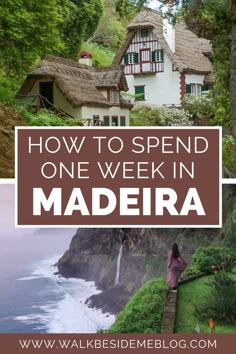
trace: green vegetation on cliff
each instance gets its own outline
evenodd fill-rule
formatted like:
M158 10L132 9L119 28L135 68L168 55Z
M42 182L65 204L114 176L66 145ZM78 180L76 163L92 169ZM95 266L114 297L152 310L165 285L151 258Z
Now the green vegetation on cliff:
M236 249L236 235L235 231L236 213L236 185L223 185L222 199L223 203L223 229L193 229L189 228L181 229L166 228L122 229L79 229L73 238L69 249L58 261L59 273L65 277L76 277L94 281L103 292L93 297L92 305L101 308L108 312L117 313L122 310L129 300L145 283L158 277L165 277L167 256L173 242L177 242L181 252L189 264L186 273L191 274L201 273L206 267L210 268L213 262L225 261L224 257L219 259L218 254L223 250L228 253L226 247L230 249L230 253L234 253ZM126 233L120 267L119 287L114 286L117 268L117 259L123 238ZM195 262L195 266L190 268L193 255L199 247L205 250L201 255L201 261ZM213 259L208 257L208 251L214 246L216 253ZM135 299L137 304L140 300L140 308L143 304L142 296ZM118 331L117 326L111 329ZM209 258L206 266L205 258ZM147 330L151 328L147 326L143 330Z
M123 310L117 316L116 322L112 326L108 331L108 333L160 333L162 315L164 308L168 291L168 290L163 278L158 278L158 279L147 282L130 300Z

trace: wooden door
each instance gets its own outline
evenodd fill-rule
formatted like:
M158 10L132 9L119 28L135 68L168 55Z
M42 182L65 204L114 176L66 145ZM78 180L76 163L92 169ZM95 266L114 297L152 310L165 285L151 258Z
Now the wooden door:
M151 52L150 48L146 48L148 49L140 49L140 68L141 72L150 71L151 56Z
M53 82L40 82L39 85L39 90L40 94L42 97L42 104L44 108L50 109L51 108L53 103L54 103L53 86Z

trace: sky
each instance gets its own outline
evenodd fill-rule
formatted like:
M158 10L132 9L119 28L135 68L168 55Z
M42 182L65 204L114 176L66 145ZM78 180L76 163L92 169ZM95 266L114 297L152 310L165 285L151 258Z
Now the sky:
M38 236L47 235L55 235L55 232L59 237L59 235L68 236L72 236L76 233L76 228L44 228L46 229L38 228L15 228L15 206L14 208L15 197L14 199L15 191L14 192L15 187L14 184L5 184L0 181L0 242L1 240L0 247L1 252L1 247L5 241L10 240L14 240L23 236L30 235Z
M37 229L15 229L14 222L14 184L0 184L0 239L19 236L21 235L32 234Z
M149 7L151 7L153 9L158 9L160 5L160 2L156 0L152 0L149 5Z

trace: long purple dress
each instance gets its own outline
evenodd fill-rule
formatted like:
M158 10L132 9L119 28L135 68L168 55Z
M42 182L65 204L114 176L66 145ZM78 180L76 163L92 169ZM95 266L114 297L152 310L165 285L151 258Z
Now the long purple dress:
M186 268L187 264L181 256L178 258L173 257L171 250L168 255L168 265L167 263L168 271L166 281L167 284L170 289L177 288L178 286L178 281L181 274L185 268Z

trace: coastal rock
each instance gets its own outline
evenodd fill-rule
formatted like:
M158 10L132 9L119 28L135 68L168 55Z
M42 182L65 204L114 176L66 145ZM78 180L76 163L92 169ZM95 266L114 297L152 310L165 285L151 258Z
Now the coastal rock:
M160 229L142 228L117 229L105 228L78 229L72 240L69 248L62 257L58 260L58 269L60 274L64 277L74 277L94 281L97 287L103 292L88 299L88 305L101 308L105 311L116 313L122 309L132 295L147 281L159 276L165 276L166 272L166 268L167 254L173 242L177 242L180 250L183 256L190 264L192 255L199 246L218 245L224 245L236 250L235 224L236 222L236 185L225 185L223 188L223 229L196 229L190 228L182 229L164 228ZM117 271L117 259L122 245L122 255L120 261L120 267L119 282L115 286L115 282Z
M81 278L90 281L95 281L96 286L103 291L102 293L92 296L88 301L89 306L102 308L104 312L117 313L122 309L132 295L147 281L158 276L164 276L166 271L166 262L167 254L172 242L177 241L185 257L190 260L192 254L199 243L199 238L195 237L190 243L186 241L190 233L194 234L196 230L182 229L111 229L93 228L91 229L78 229L72 240L69 248L62 257L58 260L58 269L60 274L64 277L70 277ZM213 238L215 233L210 230L205 230L201 244L209 244ZM117 261L121 245L123 245L122 256L120 260L120 272L119 281L117 285L115 283L117 268Z

